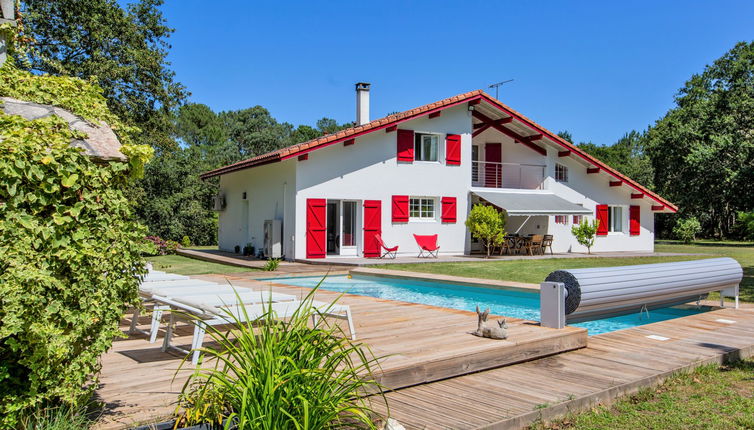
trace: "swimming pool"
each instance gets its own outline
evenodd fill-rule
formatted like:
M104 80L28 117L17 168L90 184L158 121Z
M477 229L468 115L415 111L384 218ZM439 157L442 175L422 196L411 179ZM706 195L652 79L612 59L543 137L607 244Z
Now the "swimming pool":
M539 321L539 295L535 292L500 289L407 279L360 276L350 278L343 276L329 276L322 282L321 289L392 300L424 304L461 310L474 311L478 304L481 308L489 307L491 314L501 315L535 321ZM709 310L709 307L693 308L674 308L655 309L648 313L627 315L571 324L575 326L587 328L589 335L594 335L695 314ZM267 279L276 283L313 288L322 280L322 276Z

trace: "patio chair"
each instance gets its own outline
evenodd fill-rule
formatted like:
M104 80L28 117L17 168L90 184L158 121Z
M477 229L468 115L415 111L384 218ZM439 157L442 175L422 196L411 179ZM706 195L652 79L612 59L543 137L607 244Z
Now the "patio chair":
M543 239L543 235L532 235L524 242L524 249L527 254L531 256L535 254L540 254L542 246Z
M438 234L430 235L419 235L415 234L413 235L420 250L418 257L424 257L428 258L431 257L438 258L439 247L437 244Z
M542 254L544 255L546 252L547 248L549 248L551 253L551 255L553 255L552 244L554 238L553 235L544 235L542 245Z
M380 235L374 235L375 239L380 246L383 251L381 254L380 258L388 257L395 260L399 246L389 247L386 246Z
M201 353L200 349L208 326L223 325L232 325L236 323L236 319L243 323L249 323L262 321L270 317L268 311L272 310L275 319L283 319L292 317L303 302L299 301L293 301L274 303L264 303L241 306L213 306L191 298L178 298L174 300L158 296L156 299L169 305L181 312L171 312L166 334L163 342L162 351L173 349L186 354L192 353L191 365L196 365ZM335 305L311 300L310 305L321 315L347 320L352 341L356 339L356 335L350 308L348 305ZM180 319L187 319L192 321L194 325L194 332L190 351L171 344L175 322ZM317 315L313 315L315 325Z

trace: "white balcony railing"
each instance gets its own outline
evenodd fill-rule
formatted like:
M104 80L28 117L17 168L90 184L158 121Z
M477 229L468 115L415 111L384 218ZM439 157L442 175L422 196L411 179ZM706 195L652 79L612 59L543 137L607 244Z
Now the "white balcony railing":
M473 161L472 166L472 185L476 187L497 188L528 189L542 189L543 183L545 176L545 165Z

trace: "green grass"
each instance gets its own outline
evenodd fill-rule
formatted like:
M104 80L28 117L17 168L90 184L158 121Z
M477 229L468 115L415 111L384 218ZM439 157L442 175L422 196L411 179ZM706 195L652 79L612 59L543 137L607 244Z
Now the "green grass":
M243 272L255 271L255 269L208 262L177 255L166 255L162 256L146 257L146 260L152 262L154 269L183 275L218 274L229 274Z
M699 253L710 254L701 256L697 255L654 257L604 258L585 258L522 260L500 261L502 260L437 263L405 264L392 264L388 266L373 266L380 268L469 277L532 283L540 283L554 270L565 269L643 264L689 260L722 256L732 257L738 261L744 269L744 279L741 286L741 300L754 301L754 243L701 241L691 245L685 245L664 240L656 245L656 252L691 253Z
M653 388L647 388L632 396L625 397L609 407L601 406L587 412L571 415L548 424L537 423L529 427L531 430L600 429L664 429L668 430L703 429L754 429L754 361L746 360L722 367L715 365L703 366L689 373L680 374L671 378L661 385Z

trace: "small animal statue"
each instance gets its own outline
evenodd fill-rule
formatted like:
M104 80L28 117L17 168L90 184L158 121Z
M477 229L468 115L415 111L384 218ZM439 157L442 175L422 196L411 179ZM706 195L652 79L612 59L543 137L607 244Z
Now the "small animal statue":
M480 337L495 339L507 339L507 326L505 318L497 321L499 327L487 327L486 324L489 314L489 308L482 312L480 310L477 305L476 310L478 317L478 328L473 334Z

